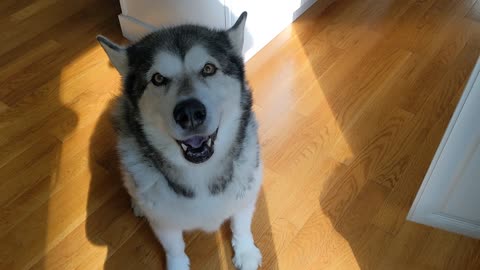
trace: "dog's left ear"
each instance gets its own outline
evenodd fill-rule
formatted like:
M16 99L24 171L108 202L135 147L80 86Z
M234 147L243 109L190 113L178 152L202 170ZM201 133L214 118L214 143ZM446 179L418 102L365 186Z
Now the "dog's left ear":
M231 28L227 30L227 33L234 48L236 52L240 55L242 54L243 45L244 41L244 37L245 25L247 16L247 12L245 10L240 16L236 22Z
M107 54L112 64L118 71L122 76L126 76L128 72L128 63L127 52L126 48L116 44L105 37L101 35L97 35L97 40L100 44Z

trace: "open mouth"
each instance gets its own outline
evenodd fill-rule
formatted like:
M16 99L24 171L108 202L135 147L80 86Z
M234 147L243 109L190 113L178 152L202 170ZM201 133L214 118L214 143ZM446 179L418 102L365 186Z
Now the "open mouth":
M186 160L197 164L202 163L206 161L213 155L214 151L214 145L218 131L218 127L217 130L212 134L208 136L193 136L185 140L176 140L180 147Z

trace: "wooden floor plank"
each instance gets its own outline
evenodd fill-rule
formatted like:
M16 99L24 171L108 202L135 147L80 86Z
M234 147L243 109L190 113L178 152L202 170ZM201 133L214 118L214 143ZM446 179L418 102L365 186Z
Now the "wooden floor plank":
M406 216L472 69L480 53L480 1L476 0L366 0L319 1L279 35L247 63L247 76L254 90L255 109L260 125L260 139L265 168L263 188L260 193L252 228L257 243L263 254L263 269L434 269L480 269L480 241L406 221ZM109 120L112 98L119 93L120 78L95 40L97 34L107 35L117 42L124 43L118 24L119 4L116 0L71 2L65 0L17 1L5 0L0 2L0 31L0 131L0 269L164 269L164 252L145 220L133 216L128 195L121 184L113 130ZM184 235L193 269L233 269L229 229L226 223L218 233L189 232Z

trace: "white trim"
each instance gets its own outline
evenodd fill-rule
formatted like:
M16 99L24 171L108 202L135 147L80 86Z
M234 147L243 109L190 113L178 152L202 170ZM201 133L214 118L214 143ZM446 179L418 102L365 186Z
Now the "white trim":
M451 217L447 215L439 213L434 213L436 214L431 214L426 216L414 215L414 222L443 229L452 232L464 235L467 235L474 238L480 239L480 226L474 224L469 221L464 221L457 217Z
M128 8L126 0L120 0L120 5L122 14L124 15L128 15Z
M225 29L228 29L233 26L232 19L232 14L230 11L230 10L233 5L234 0L224 0L224 4L225 20Z
M435 171L439 160L449 140L451 134L456 124L460 114L468 98L472 91L474 85L480 78L480 57L475 66L467 83L464 91L457 106L436 152L422 184L407 216L407 220L420 223L431 226L440 227L450 231L469 235L473 237L480 238L480 227L467 221L463 222L459 218L451 217L443 213L434 213L426 214L424 209L421 208L420 202L430 182L433 182L432 177L433 172Z
M308 0L302 3L302 4L297 10L293 12L292 21L292 22L294 21L307 10L314 4L318 1L316 0ZM330 0L330 2L332 2L335 0ZM332 3L328 3L330 4Z

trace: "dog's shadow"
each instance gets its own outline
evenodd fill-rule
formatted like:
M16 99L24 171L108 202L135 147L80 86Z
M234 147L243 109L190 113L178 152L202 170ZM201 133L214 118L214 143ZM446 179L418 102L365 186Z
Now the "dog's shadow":
M127 269L165 269L165 263L164 252L145 219L135 217L130 207L130 200L126 191L122 186L118 159L115 148L115 134L110 121L111 112L114 102L112 100L97 122L94 132L90 140L89 155L89 162L91 177L87 207L87 213L86 230L89 240L96 245L107 248L104 265L104 269L108 270ZM186 253L190 257L192 269L235 269L231 261L233 254L230 242L231 236L228 224L224 224L219 232L211 234L200 232L185 233ZM252 226L255 239L264 256L264 265L269 265L267 269L276 269L275 249L263 189L260 193L256 211Z

